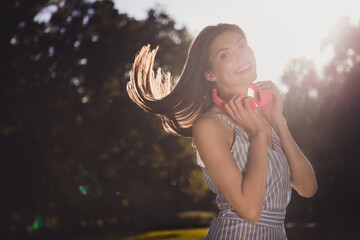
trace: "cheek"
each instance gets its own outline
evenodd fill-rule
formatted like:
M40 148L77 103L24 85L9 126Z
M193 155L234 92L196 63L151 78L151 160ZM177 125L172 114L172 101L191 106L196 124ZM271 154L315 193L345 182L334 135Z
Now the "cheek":
M221 78L224 73L224 71L226 68L226 66L222 63L217 62L217 63L214 64L212 69L214 74L215 74L217 78Z
M213 66L213 71L214 73L217 77L218 78L225 80L225 79L229 78L229 76L233 74L234 69L236 66L232 58L227 61L222 61L216 62Z
M222 75L224 75L231 74L234 68L234 62L230 60L231 61L223 61L223 62L219 64L219 69Z

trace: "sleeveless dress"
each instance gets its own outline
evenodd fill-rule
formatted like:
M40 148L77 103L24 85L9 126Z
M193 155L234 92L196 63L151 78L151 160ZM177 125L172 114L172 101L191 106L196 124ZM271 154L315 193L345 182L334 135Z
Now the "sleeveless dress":
M267 149L268 157L268 175L265 195L263 203L261 216L259 222L249 222L245 220L234 210L221 193L212 179L200 157L195 145L193 144L197 157L197 162L203 171L205 181L209 187L216 195L216 204L219 210L218 214L213 220L211 224L205 240L220 239L232 240L245 239L278 240L287 239L284 224L287 206L290 202L292 189L290 178L290 168L287 160L282 148L280 140L275 130L271 127L272 139L274 150L268 147ZM248 157L248 151L250 144L248 135L243 130L232 123L226 118L219 113L209 112L217 115L227 123L234 129L235 140L230 150L234 160L242 173L246 174L246 165Z

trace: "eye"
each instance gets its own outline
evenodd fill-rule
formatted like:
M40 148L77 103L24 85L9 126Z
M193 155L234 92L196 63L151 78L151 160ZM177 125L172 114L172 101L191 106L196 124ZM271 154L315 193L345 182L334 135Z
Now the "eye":
M227 52L220 55L221 60L222 59L225 59L229 57L231 54Z

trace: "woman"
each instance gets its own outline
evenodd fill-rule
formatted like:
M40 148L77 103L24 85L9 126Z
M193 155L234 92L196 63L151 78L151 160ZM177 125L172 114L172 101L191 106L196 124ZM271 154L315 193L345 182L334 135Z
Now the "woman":
M272 94L271 104L253 110L250 103L255 100L247 95L248 84L257 79L255 55L247 42L245 34L238 26L230 24L217 24L219 25L205 27L191 44L186 62L179 80L173 84L170 74L165 75L159 68L156 77L152 71L155 55L158 48L150 52L148 46L143 47L135 59L130 80L127 86L127 90L131 99L146 111L153 113L160 117L166 132L179 136L192 137L199 165L203 170L205 180L211 190L217 194L216 203L220 211L212 222L206 239L287 239L284 226L286 208L290 200L292 187L302 196L311 197L317 192L317 182L311 165L293 139L282 115L283 107L283 98L274 84L270 81L262 81L255 84L260 93ZM226 103L221 107L212 101L211 94L214 87L219 95Z

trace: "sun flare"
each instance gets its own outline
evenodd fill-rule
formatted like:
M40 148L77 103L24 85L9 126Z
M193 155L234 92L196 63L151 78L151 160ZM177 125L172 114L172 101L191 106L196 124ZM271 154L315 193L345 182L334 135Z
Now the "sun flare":
M194 38L205 26L217 24L221 22L234 23L244 29L250 44L256 54L257 64L258 81L265 80L272 80L278 83L285 68L290 59L303 57L313 60L320 75L322 66L333 56L332 48L326 48L321 52L321 44L323 39L335 25L336 21L345 16L349 17L353 24L360 20L360 0L274 0L270 1L266 0L241 1L235 0L213 1L199 0L195 1L189 0L178 1L158 0L151 0L143 1L141 9L136 1L123 1L115 0L116 5L119 9L142 18L146 18L146 9L156 6L157 9L162 9L175 19L178 27L185 26Z
M279 75L279 70L283 71L286 66L287 61L291 58L298 58L303 57L313 60L320 75L322 66L333 56L332 49L328 48L321 50L321 45L324 38L329 34L331 29L335 27L336 22L342 17L347 16L352 22L356 23L360 15L356 10L360 9L360 1L332 1L320 0L314 1L310 0L296 1L276 0L274 1L261 1L261 9L256 14L261 17L254 21L243 21L251 42L257 56L259 80L270 79L277 81L274 76ZM283 65L279 68L279 63Z

